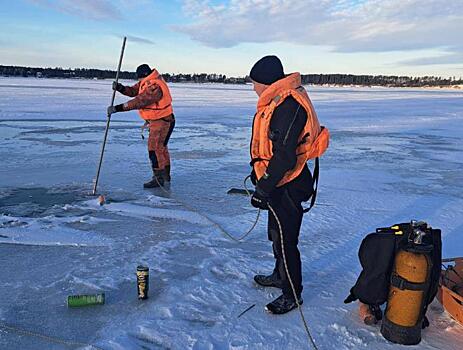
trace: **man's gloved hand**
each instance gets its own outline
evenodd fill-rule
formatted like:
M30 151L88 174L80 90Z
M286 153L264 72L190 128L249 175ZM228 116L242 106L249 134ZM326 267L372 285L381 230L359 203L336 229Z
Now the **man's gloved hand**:
M112 89L116 91L121 92L123 91L125 87L120 83L116 83L115 80L112 84Z
M254 170L254 168L251 172L250 177L250 179L253 185L256 186L257 184L257 180L258 182L257 176Z
M120 112L124 111L123 106L123 104L118 104L120 105L113 106L109 106L107 109L107 114L108 116L118 112Z
M251 198L251 205L256 208L258 208L264 210L268 210L268 206L270 198L269 194L265 192L257 185L254 193Z

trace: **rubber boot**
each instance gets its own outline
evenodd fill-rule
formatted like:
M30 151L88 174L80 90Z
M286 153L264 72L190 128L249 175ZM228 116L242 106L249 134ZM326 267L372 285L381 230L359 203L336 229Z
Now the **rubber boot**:
M143 184L144 188L155 188L160 187L164 185L164 170L154 170L154 174L151 180Z
M170 176L171 166L169 165L167 165L164 170L164 172L163 177L165 182L170 182L171 180L171 174Z

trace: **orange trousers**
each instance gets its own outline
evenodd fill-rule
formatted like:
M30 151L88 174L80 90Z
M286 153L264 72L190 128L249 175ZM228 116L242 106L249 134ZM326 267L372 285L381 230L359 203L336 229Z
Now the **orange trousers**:
M170 137L175 125L175 119L173 114L169 116L158 120L149 121L149 127L148 150L149 156L151 163L153 171L158 170L162 170L169 166L170 166L170 157L168 149L168 144Z

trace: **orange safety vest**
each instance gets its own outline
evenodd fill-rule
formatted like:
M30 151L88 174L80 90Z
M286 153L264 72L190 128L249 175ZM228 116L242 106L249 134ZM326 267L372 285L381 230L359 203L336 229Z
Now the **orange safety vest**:
M155 68L153 72L141 81L139 89L139 94L145 91L149 87L155 84L161 88L162 92L162 98L158 103L154 103L143 108L139 109L139 113L142 119L147 120L156 120L161 119L173 114L172 99L169 89L166 83L162 77Z
M320 125L315 111L311 101L306 91L301 85L301 77L299 73L293 73L269 86L262 94L259 98L257 106L257 112L254 118L251 145L251 163L258 180L266 173L269 162L273 155L272 142L269 137L270 133L270 123L274 111L288 96L292 96L305 110L307 114L307 121L304 128L299 137L296 151L297 157L297 162L294 168L286 172L276 187L279 187L295 179L302 171L307 161L311 159L320 157L326 150L329 144L329 133L328 129ZM288 116L290 119L294 116Z

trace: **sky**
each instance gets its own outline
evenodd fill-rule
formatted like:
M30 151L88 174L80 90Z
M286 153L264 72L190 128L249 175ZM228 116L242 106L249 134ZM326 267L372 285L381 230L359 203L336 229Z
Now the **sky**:
M23 0L0 0L0 64L45 67L116 69L123 35L128 38L122 69L132 71L141 63L147 63L164 73L221 73L230 76L245 76L260 57L270 54L279 55L287 72L373 74L419 76L431 75L463 77L463 0L227 0Z

